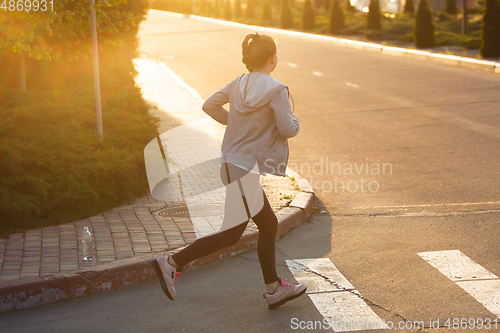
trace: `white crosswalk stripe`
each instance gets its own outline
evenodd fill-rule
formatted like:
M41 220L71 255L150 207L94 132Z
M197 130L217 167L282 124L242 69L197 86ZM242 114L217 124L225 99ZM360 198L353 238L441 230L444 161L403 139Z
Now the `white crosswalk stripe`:
M447 251L423 252L417 254L447 277L454 282L472 296L485 307L495 315L500 318L500 279L495 275L469 258L459 250L451 250Z
M354 287L340 272L328 258L315 258L311 259L300 259L286 260L287 265L297 281L308 286L308 295L318 310L334 331L339 332L386 328L382 319L363 301L362 297Z

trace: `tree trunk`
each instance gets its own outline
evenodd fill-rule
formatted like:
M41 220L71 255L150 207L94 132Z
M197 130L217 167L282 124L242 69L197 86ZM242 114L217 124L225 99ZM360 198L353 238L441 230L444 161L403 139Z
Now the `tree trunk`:
M466 0L462 0L462 34L465 35L467 34L467 11Z
M26 90L26 86L25 67L25 60L26 54L27 53L23 52L21 53L20 54L20 64L19 69L20 67L19 77L19 81L20 89L24 91Z

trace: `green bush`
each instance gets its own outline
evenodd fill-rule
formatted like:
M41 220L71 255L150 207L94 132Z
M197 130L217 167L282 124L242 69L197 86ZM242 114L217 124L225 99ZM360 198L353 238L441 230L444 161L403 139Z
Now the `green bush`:
M487 58L500 57L500 6L498 0L486 0L483 17L482 30L482 41L480 47L480 53L482 57Z
M305 0L303 5L302 12L302 29L305 31L313 29L315 26L315 22L313 6L311 0Z
M404 9L404 13L407 14L413 15L415 10L413 0L406 0Z
M451 15L456 15L458 11L457 8L456 4L456 0L445 0L444 12Z
M331 34L335 34L339 32L339 30L343 29L344 27L344 14L341 8L339 0L332 0L332 3L330 12L329 33Z
M379 4L378 0L370 0L369 9L368 16L367 14L366 29L367 31L372 30L379 30L382 28L381 17L381 13Z
M285 29L290 29L294 27L294 23L292 13L289 5L288 0L281 0L281 4L280 23L280 28Z
M262 9L262 21L268 21L272 20L272 16L271 5L269 0L265 0Z
M93 89L56 91L20 91L2 87L0 93L0 166L0 234L4 234L82 219L126 203L147 192L148 188L144 164L143 149L157 134L156 120L149 115L147 106L136 87L126 86L119 89L109 88L102 91L103 141L97 139Z
M432 47L435 45L434 32L434 26L432 20L432 16L427 4L427 0L420 0L416 15L415 14L414 37L414 43L417 48L423 48Z
M464 36L464 35L451 32L439 31L435 31L435 41L436 45L445 46L460 46L466 49L478 49L481 43L481 38L478 36Z
M384 24L383 29L377 30L368 30L365 34L366 37L371 40L399 41L404 42L413 42L413 27L414 23L412 18L408 15L398 15L392 19L384 18L389 22Z

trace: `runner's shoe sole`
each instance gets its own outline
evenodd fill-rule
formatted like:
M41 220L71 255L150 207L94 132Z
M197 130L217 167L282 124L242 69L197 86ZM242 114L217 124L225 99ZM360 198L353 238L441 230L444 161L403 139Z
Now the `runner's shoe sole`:
M287 302L299 297L305 293L307 289L307 288L305 289L299 293L291 296L282 300L278 302L273 304L269 304L268 307L270 309L275 309L284 304L287 303Z
M171 300L175 300L174 299L171 294L170 294L166 285L165 278L164 280L163 274L157 260L153 260L152 263L154 269L157 277L160 282L161 287L166 296Z

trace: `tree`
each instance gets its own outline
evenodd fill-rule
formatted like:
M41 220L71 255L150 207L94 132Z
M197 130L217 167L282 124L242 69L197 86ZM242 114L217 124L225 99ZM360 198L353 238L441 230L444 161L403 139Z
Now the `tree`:
M91 54L90 37L89 2L84 0L61 0L54 2L54 10L40 11L15 11L7 13L0 9L0 55L7 54L19 54L21 59L21 71L24 67L24 62L27 57L39 60L57 60L62 59L70 61L89 58ZM132 1L128 3L123 0L110 0L93 5L97 18L97 28L99 36L99 50L102 51L106 45L119 47L124 45L122 33L135 27L144 19L145 11L141 9L145 1ZM23 76L20 80L20 87L25 86L25 79Z
M235 0L234 5L234 15L237 19L238 18L243 16L241 5L241 0Z
M452 15L456 15L458 11L456 4L456 0L445 0L444 11L446 13Z
M255 0L248 0L247 3L247 5L245 13L245 18L247 19L251 19L255 18Z
M415 46L419 48L432 47L435 45L434 30L434 26L432 20L432 16L426 0L420 0L420 2L415 16L414 31L414 40Z
M352 5L350 0L346 0L346 11L353 13L355 12L355 7Z
M224 3L223 8L223 16L225 20L231 20L232 16L232 13L231 4L230 0L226 0Z
M366 30L379 30L382 28L381 21L381 15L380 8L378 0L370 0L369 9L368 16L367 14L367 19Z
M45 12L41 11L30 12L26 11L14 11L7 14L5 10L0 10L0 55L10 53L17 54L19 59L18 87L23 90L26 90L25 68L26 56L38 59L52 59L53 49L47 42L47 38L53 35L53 30L51 26L55 19L55 12L49 11ZM56 52L55 57L59 56Z
M323 3L323 7L326 12L329 12L331 7L331 4L332 0L324 0Z
M415 10L413 0L406 0L404 9L404 13L407 14L413 15Z
M500 57L500 5L498 0L486 0L484 9L482 25L482 35L481 33L482 41L480 47L480 53L483 58Z
M271 5L269 0L265 0L263 5L262 12L262 20L264 21L268 21L272 20L272 14Z
M332 3L330 12L329 33L331 34L335 34L344 27L344 14L341 8L339 0L332 0Z
M305 31L313 29L315 26L314 10L313 7L311 0L305 0L304 3L302 13L302 27Z
M281 9L280 24L280 28L284 29L288 29L293 28L294 24L292 13L290 7L288 3L288 0L281 0Z

